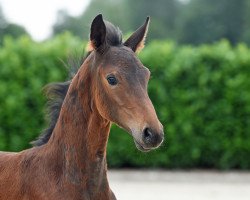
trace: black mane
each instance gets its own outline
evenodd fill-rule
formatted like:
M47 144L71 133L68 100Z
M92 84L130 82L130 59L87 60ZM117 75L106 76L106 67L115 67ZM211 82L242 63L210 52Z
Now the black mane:
M48 99L48 101L46 107L48 121L49 121L48 126L35 141L31 142L33 146L40 146L47 143L49 140L52 134L58 119L63 102L68 91L69 86L73 77L77 73L78 69L91 52L88 52L85 58L70 60L69 65L71 69L70 72L70 80L69 80L65 82L61 82L48 84L45 88L45 93ZM107 21L105 21L106 29L106 39L107 43L111 46L117 46L122 44L122 34L118 27L115 27L114 25Z

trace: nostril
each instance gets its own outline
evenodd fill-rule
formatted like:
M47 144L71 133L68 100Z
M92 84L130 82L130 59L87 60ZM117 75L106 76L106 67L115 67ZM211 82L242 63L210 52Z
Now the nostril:
M152 139L153 135L151 131L150 132L149 128L145 128L143 132L143 136L144 140L146 143L150 143Z
M164 135L163 131L158 132L154 132L151 128L145 128L142 133L142 140L148 149L149 148L157 147L163 142L164 136Z

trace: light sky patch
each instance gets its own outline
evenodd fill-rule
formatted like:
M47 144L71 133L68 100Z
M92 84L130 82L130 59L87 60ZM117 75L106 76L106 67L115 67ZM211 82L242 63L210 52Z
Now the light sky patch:
M86 8L90 0L0 0L0 5L2 8L4 15L9 22L18 24L24 26L31 35L35 40L40 41L45 39L51 35L52 31L52 26L56 23L57 12L62 9L67 10L70 15L75 16L80 15Z

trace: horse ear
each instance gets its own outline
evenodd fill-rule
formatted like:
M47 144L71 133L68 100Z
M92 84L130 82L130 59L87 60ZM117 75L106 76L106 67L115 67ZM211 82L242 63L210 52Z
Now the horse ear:
M124 43L124 45L131 48L134 52L138 52L143 49L145 40L146 38L147 33L150 20L149 16L148 18L147 16L146 22L133 33Z
M90 32L90 39L89 48L88 46L89 51L94 50L94 49L97 50L105 44L106 40L106 28L105 24L103 20L102 14L100 14L96 16L92 22Z

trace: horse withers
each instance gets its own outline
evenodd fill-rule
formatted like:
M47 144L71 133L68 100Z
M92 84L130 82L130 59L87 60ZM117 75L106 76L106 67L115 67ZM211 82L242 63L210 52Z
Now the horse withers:
M149 19L140 27L123 43L120 30L108 22L103 20L102 15L97 15L91 24L89 48L89 52L75 76L69 82L52 84L47 87L47 94L50 100L50 125L34 144L33 148L18 153L0 152L0 200L112 200L116 199L109 186L107 178L106 149L111 123L115 123L131 134L138 149L145 152L158 147L163 141L163 128L157 117L156 113L147 92L147 87L150 76L149 70L140 62L135 53L143 48L149 24Z

